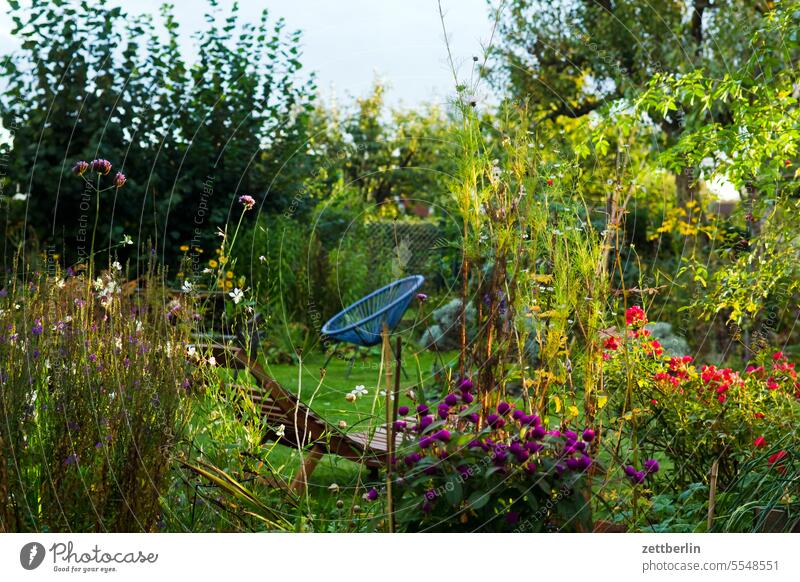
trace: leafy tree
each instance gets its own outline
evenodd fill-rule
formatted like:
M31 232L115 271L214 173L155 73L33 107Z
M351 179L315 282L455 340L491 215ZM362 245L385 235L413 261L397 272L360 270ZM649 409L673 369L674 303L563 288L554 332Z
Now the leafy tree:
M670 2L599 0L558 1L532 0L511 0L500 13L500 65L492 72L495 83L508 89L513 99L527 103L538 112L536 119L579 118L621 101L627 102L636 97L652 76L664 72L678 74L705 66L716 75L736 69L749 59L749 27L766 11L771 2L743 0L682 0ZM662 144L670 145L693 120L679 111L658 120L663 136ZM680 198L692 195L693 183L690 173L676 175L676 184Z

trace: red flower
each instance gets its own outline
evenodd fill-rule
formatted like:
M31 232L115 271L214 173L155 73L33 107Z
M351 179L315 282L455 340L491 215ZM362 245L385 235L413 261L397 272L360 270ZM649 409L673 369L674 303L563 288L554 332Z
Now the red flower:
M548 186L552 186L553 184L553 180L551 179L547 179L546 182Z
M754 446L757 448L762 448L767 446L767 444L766 440L763 436L759 436L754 442Z
M626 322L628 326L634 326L643 325L648 322L645 313L641 307L637 306L632 306L626 310L625 315Z
M782 351L777 351L779 352L775 352L772 356L773 360L779 360L784 359L784 355Z
M658 356L662 355L663 351L664 351L661 345L656 339L649 343L655 355Z
M605 349L614 351L618 349L620 345L616 337L610 336L604 341L603 346Z
M778 383L773 379L775 378L769 378L767 382L767 388L770 390L775 390L779 388L779 387Z
M785 450L781 450L776 453L770 456L768 460L768 464L773 467L778 471L782 473L786 472L786 468L783 463L788 454Z
M754 416L755 416L756 419L764 419L765 417L764 413L758 412L756 412Z

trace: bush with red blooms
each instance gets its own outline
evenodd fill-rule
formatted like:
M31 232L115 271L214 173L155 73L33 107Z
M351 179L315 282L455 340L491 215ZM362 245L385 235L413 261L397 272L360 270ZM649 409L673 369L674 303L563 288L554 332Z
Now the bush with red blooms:
M713 462L719 458L719 484L723 488L735 480L740 463L762 457L765 468L782 468L797 448L797 428L800 415L800 386L795 365L780 351L758 355L743 371L697 364L691 356L669 357L644 326L648 320L643 309L635 305L625 312L626 332L603 338L606 385L617 413L618 429L633 439L641 451L665 455L673 461L667 478L676 486L705 481ZM774 450L775 443L781 443L781 450Z
M395 492L396 522L400 531L520 531L539 532L551 529L574 530L587 523L589 514L587 502L580 493L587 472L593 461L588 451L596 433L590 428L580 433L546 426L538 415L529 413L507 402L500 402L479 427L478 406L472 396L472 381L465 379L439 403L431 405L419 404L414 412L401 406L400 413L405 419L397 421L396 428L405 435L403 445L398 450L395 465L399 475Z

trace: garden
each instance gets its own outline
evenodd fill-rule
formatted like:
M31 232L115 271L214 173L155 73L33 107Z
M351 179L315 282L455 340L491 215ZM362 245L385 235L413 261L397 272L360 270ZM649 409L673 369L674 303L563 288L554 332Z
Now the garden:
M489 1L494 37L486 52L458 65L450 50L447 14L440 9L443 51L450 55L452 95L446 105L392 106L379 79L368 93L338 104L326 101L304 68L302 34L270 11L254 22L211 0L191 58L180 49L179 11L167 4L157 14L137 16L106 2L7 2L19 48L4 58L0 70L0 200L3 270L0 274L0 532L596 532L800 532L800 246L796 216L800 207L799 2L663 2L656 20L645 3Z

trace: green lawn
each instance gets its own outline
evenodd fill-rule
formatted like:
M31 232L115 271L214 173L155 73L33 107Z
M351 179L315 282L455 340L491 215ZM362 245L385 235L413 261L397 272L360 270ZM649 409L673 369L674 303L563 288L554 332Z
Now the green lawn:
M384 401L381 397L376 398L384 388L384 382L380 356L376 349L356 360L351 370L349 360L335 357L329 362L323 378L321 372L326 359L324 354L314 354L303 359L301 365L287 364L263 364L267 373L294 395L300 393L300 399L316 413L334 426L338 426L341 420L347 424L343 431L363 431L382 423L385 414ZM319 464L309 480L309 492L315 497L331 497L327 492L328 487L334 482L345 488L357 483L360 468L357 464L333 455L326 455ZM424 351L418 352L417 348L405 347L403 355L403 363L407 376L401 373L401 390L400 405L414 406L405 393L412 388L419 390L420 378L423 386L433 384L432 371L439 360L433 352ZM300 456L298 452L288 447L278 446L273 449L269 459L274 470L287 480L299 469ZM346 400L346 395L359 385L363 385L368 393L351 403ZM444 362L452 362L457 354L444 354ZM362 479L366 478L366 473L362 472Z

